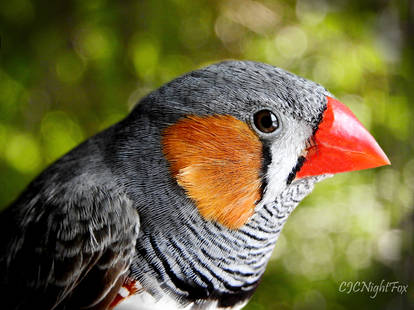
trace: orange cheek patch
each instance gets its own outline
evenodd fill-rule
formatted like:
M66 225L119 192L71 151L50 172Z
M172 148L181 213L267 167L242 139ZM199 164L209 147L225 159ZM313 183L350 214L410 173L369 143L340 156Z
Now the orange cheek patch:
M236 229L245 224L254 211L255 204L260 198L260 191L261 183L260 174L262 159L262 143L247 124L231 116L218 116L205 117L191 116L180 120L175 124L169 127L164 131L162 141L164 154L170 164L171 173L190 198L195 202L201 215L208 220L214 220L231 229Z

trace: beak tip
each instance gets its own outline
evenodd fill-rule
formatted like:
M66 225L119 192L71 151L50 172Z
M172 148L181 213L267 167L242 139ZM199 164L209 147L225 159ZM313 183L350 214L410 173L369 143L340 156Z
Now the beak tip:
M383 166L391 165L391 162L388 157L384 154L383 161L384 162L380 165Z
M377 167L389 165L391 165L391 162L386 154L383 150L378 144L375 140L374 138L371 139L375 142L371 143L376 146L373 151L373 152L375 155L377 163Z

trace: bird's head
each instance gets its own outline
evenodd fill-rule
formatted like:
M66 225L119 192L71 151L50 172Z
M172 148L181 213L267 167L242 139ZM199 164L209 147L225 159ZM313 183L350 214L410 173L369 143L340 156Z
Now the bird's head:
M242 61L229 61L212 65L185 75L165 85L145 99L139 110L155 118L160 129L162 153L168 164L170 176L194 203L205 219L217 222L231 229L237 229L244 225L259 207L273 201L276 197L294 183L306 178L315 178L322 175L369 168L389 164L389 160L373 138L345 105L338 101L322 86L278 68L259 63Z

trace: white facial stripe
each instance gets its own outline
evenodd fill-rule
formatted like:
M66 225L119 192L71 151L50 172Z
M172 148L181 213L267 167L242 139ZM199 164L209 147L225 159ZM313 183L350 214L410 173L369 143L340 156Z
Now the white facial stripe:
M267 187L263 197L259 204L257 205L257 209L261 208L262 206L271 202L286 188L287 179L292 169L296 164L299 157L305 148L306 141L312 134L312 129L308 126L293 119L289 119L289 125L286 131L284 131L283 136L278 137L270 146L271 162L267 170L266 176L267 180Z

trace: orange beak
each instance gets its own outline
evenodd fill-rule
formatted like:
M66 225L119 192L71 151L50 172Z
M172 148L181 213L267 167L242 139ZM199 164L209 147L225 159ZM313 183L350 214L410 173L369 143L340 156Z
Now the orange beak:
M363 126L347 106L330 97L327 97L327 108L324 113L321 123L313 138L314 145L308 148L305 162L296 175L297 178L326 174L332 174L349 171L359 170L377 167L385 165L390 165L390 161L372 136Z

